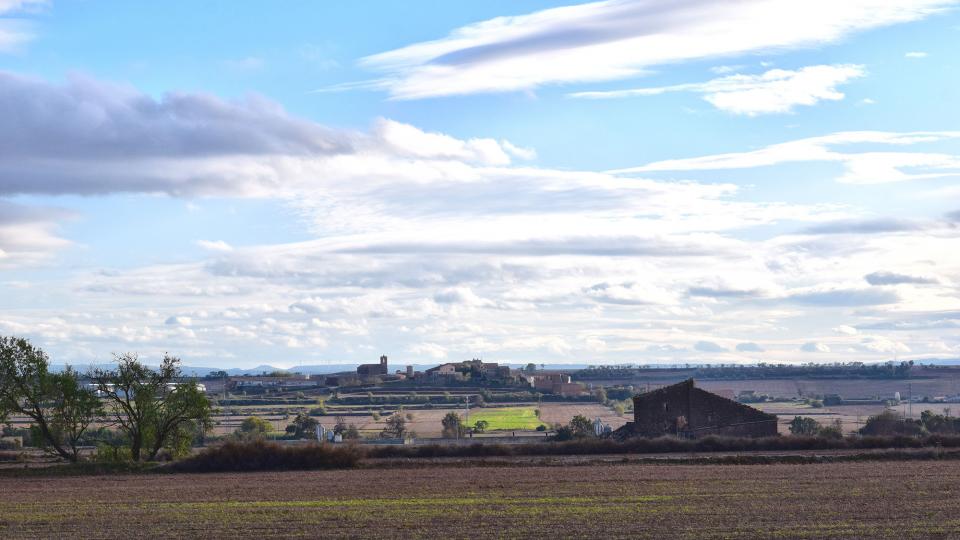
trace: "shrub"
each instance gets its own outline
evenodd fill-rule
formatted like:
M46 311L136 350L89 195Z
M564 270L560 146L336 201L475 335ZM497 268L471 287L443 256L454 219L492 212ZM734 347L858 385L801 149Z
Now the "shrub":
M131 450L129 446L116 446L105 442L101 442L96 445L96 452L94 456L94 460L101 463L120 463L132 460Z
M356 467L361 456L361 451L352 445L336 446L317 444L287 446L261 440L255 440L248 442L229 441L221 445L207 449L196 455L170 465L168 469L177 472L228 472L286 470L334 469Z
M468 446L440 445L404 446L385 446L367 449L365 456L376 458L414 458L514 456L580 455L674 453L705 452L776 451L842 449L938 448L960 448L960 437L939 435L925 438L907 437L852 437L837 439L813 436L802 436L755 438L743 438L711 436L693 440L671 437L649 438L634 438L623 441L606 438L579 438L558 442L505 445L476 443ZM559 427L558 432L569 431L569 427Z
M807 417L795 416L795 418L790 422L789 427L791 434L796 435L815 435L820 431L821 427L819 423L815 419Z
M256 416L252 416L243 420L238 430L242 434L250 436L262 436L273 430L270 422L262 418Z

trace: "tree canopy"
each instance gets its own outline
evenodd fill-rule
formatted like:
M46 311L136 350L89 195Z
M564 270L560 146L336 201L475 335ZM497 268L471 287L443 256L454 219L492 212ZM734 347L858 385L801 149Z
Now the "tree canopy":
M141 459L142 451L146 450L148 459L154 459L161 449L172 444L185 430L194 429L204 431L209 421L211 406L209 401L193 379L186 380L181 376L180 359L165 355L158 369L154 370L140 362L136 354L126 353L117 357L117 367L113 370L94 370L92 377L99 391L112 406L109 412L116 425L129 437L132 458L137 461Z
M11 413L25 416L31 420L33 428L46 448L63 458L72 461L78 460L80 442L89 427L102 413L100 401L93 392L83 386L77 373L68 366L63 372L55 373L50 371L48 355L25 339L12 337L0 337L0 419L4 419Z

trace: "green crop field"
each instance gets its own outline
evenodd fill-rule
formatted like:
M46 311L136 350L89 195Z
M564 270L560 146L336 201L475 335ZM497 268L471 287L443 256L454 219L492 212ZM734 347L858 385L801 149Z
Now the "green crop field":
M488 422L487 430L491 431L496 430L532 430L543 424L537 416L535 407L507 407L505 408L498 408L484 409L476 412L471 411L468 423L472 426L478 421L483 420Z

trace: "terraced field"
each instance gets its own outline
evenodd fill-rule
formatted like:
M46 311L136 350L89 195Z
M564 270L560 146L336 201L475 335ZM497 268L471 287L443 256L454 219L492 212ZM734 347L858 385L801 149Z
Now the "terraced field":
M801 538L957 538L960 534L960 464L952 461L876 462L809 465L602 465L559 467L442 467L275 473L22 478L0 477L0 538L73 537L295 537L354 538L359 537L446 538L480 537Z

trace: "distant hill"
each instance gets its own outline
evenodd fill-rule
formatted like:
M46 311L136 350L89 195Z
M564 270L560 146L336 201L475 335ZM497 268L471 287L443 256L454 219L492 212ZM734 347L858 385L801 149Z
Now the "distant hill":
M224 370L232 376L255 375L277 371L287 371L315 375L355 371L358 364L350 363L304 365L288 368L281 368L265 364L250 368L229 368L182 365L184 375L199 377L205 376L212 372ZM574 371L588 368L588 364L542 364L536 363L537 371ZM923 359L914 359L915 363L929 365L960 365L960 358L927 358ZM113 366L112 361L94 364L71 364L74 370L84 373L95 367L103 368ZM424 371L443 362L426 364L413 364L415 371ZM390 371L403 370L409 364L401 363L390 363ZM506 363L511 367L517 369L526 367L527 363ZM51 364L51 369L55 371L62 371L66 364ZM656 367L669 368L681 368L681 365L663 364Z

